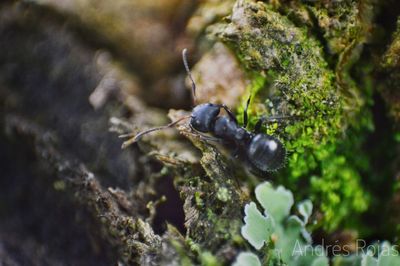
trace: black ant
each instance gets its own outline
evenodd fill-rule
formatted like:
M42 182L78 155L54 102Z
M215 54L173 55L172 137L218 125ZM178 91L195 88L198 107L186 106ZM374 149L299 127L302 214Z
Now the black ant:
M219 142L229 150L233 152L233 157L245 160L255 170L259 172L265 172L277 170L284 165L286 155L286 151L282 143L275 137L260 132L262 124L268 120L264 117L260 118L256 124L253 133L246 129L248 122L248 116L247 112L250 101L249 96L244 112L243 125L239 126L238 122L232 111L224 104L220 104L206 103L195 106L190 116L183 117L165 126L153 128L139 133L124 143L123 148L139 140L142 136L151 132L172 127L181 121L190 118L190 127L206 140L211 140ZM192 84L192 92L194 103L196 103L196 86L191 74L187 61L186 48L182 52L183 62L188 76ZM220 116L221 109L224 109L228 116ZM214 137L209 136L203 134L210 134Z

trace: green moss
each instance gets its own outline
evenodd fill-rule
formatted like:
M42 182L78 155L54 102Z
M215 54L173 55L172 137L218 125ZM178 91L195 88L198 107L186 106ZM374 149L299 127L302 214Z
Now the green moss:
M216 261L214 256L218 257L218 263L222 264L227 263L230 258L224 254L226 248L231 246L244 245L243 239L240 234L240 229L242 222L242 209L237 207L243 205L242 199L238 189L234 184L235 177L230 170L219 150L192 132L188 124L183 124L179 129L181 133L188 137L196 147L202 151L202 156L200 162L202 167L205 172L200 175L194 174L190 172L174 180L175 185L180 192L180 196L184 201L183 209L186 217L185 224L187 231L186 238L191 249L197 254L198 264L207 265L215 265ZM171 111L171 116L176 115L183 116L179 111Z
M192 239L188 238L186 240L186 244L189 246L190 250L196 254L197 254L198 260L200 261L200 265L207 266L217 266L222 265L221 260L218 260L216 256L215 256L210 252L202 249L199 244L195 243ZM187 260L187 255L184 253L180 252L179 254L181 258L182 262L186 262ZM189 264L184 264L187 265L193 265L193 261L189 261ZM181 252L182 248L178 249L179 247L178 245L177 250ZM184 265L183 263L181 264Z
M204 202L202 198L201 199L202 193L198 191L197 190L194 195L196 206L200 208L204 206Z
M331 2L318 2L314 5L307 6L308 9L315 18L317 23L317 25L322 32L324 38L327 42L327 45L330 53L340 54L356 39L362 38L365 36L363 32L371 19L373 18L370 0L364 1L347 0L339 3Z
M225 187L220 187L217 192L217 198L221 201L223 202L227 202L230 198L229 194L229 190Z
M208 266L216 266L221 265L221 264L217 257L213 256L210 252L204 252L200 254L201 265Z
M60 191L64 191L66 188L66 183L62 180L58 180L54 182L53 185L54 189Z
M255 95L250 108L250 128L260 115L287 115L293 117L292 121L280 121L267 127L266 132L277 136L282 139L289 153L287 166L279 175L278 181L296 192L298 197L311 196L314 201L320 204L319 208L324 215L321 223L326 230L332 231L351 217L356 218L355 214L363 212L368 208L369 196L361 185L360 167L365 164L366 158L357 154L360 150L366 134L371 127L371 120L368 110L364 108L365 100L347 72L359 52L358 48L347 47L346 54L335 69L331 69L319 41L310 35L306 29L295 26L288 18L274 11L272 7L264 3L246 0L238 1L233 11L230 23L217 25L213 29L214 34L232 48L253 81L248 90ZM337 40L341 35L332 33L332 42L351 43ZM346 133L356 134L356 138L346 138ZM241 119L243 107L240 107L238 118ZM337 52L342 51L335 48L338 44L332 45L332 49ZM344 35L346 40L353 37ZM354 31L346 28L349 33ZM357 115L363 112L363 116Z
M400 85L400 16L397 21L397 29L393 34L391 42L384 54L381 60L381 64L384 76L382 80L383 82L379 84L379 89L382 95L389 107L390 113L392 117L393 117L398 126L400 123L400 100L399 102L400 94L398 88Z
M177 253L180 259L180 265L185 266L189 266L193 264L191 259L187 254L187 252L179 241L175 240L170 240L172 246L173 246Z

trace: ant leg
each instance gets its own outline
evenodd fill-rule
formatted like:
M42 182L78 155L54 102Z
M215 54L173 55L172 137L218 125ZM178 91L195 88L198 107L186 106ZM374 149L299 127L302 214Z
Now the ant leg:
M235 116L231 110L224 104L220 104L219 106L225 110L230 118L237 123L237 120Z
M212 141L220 143L222 143L222 140L221 139L206 135L203 134L192 127L192 125L189 125L192 131L197 132L195 133L191 133L191 134L199 136L200 138L206 141Z
M254 133L260 133L262 125L262 124L266 122L267 120L265 116L261 116L263 117L260 117L256 124L254 128Z
M127 134L119 136L122 138L125 137L132 137L123 143L122 146L123 149L136 142L144 135L152 132L165 129L170 128L174 126L183 120L190 118L192 116L184 116L175 121L172 122L164 126L157 127L148 129L148 130L143 131L135 135L131 134Z
M198 136L202 139L206 141L211 141L215 142L222 143L222 140L217 138L212 137L198 133Z
M243 127L246 128L248 123L248 109L250 102L251 98L251 94L250 94L245 107L243 115Z
M239 148L237 147L232 151L231 155L236 159L240 158L239 157Z

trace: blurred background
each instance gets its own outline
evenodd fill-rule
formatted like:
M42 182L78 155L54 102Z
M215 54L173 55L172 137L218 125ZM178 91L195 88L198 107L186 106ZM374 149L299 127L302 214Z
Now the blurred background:
M175 207L182 204L170 178L149 180L148 176L160 171L161 165L144 157L138 147L122 151L118 133L109 131L111 117L130 117L135 112L140 113L136 126L160 124L168 121L165 114L169 108L191 108L190 91L185 88L185 75L181 59L182 48L190 49L190 61L194 62L200 56L193 46L194 41L209 21L194 21L191 34L185 29L197 7L198 1L168 0L155 1L103 0L39 0L35 1L1 1L0 8L0 147L0 265L116 265L121 240L108 240L98 228L105 211L97 205L100 198L108 204L123 205L124 213L137 217L149 217L148 201L157 201L162 194L167 194L170 202L153 220L158 232L163 232L166 219L183 229L183 210ZM149 189L148 181L155 183L154 190ZM135 207L126 198L136 198ZM118 216L112 209L106 214ZM128 133L132 129L126 126L123 133Z

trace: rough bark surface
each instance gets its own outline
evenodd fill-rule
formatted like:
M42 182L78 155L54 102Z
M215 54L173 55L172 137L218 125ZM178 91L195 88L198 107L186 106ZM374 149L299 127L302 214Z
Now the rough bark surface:
M265 1L242 0L210 1L161 0L157 1L99 0L21 0L1 2L0 10L0 265L230 265L240 251L252 249L240 234L244 205L254 198L253 188L261 181L267 179L290 188L297 200L309 198L315 202L313 238L340 239L343 245L358 237L398 240L399 207L400 115L400 8L396 1L353 0L339 1ZM164 124L190 114L192 103L188 80L180 59L181 50L186 47L190 52L189 59L198 88L197 101L229 104L241 122L246 98L251 95L250 130L260 116L291 116L288 120L274 121L264 131L282 139L288 151L288 160L284 169L264 176L255 176L214 142L200 137L184 120L175 127L144 136L141 141L121 150L121 136Z

